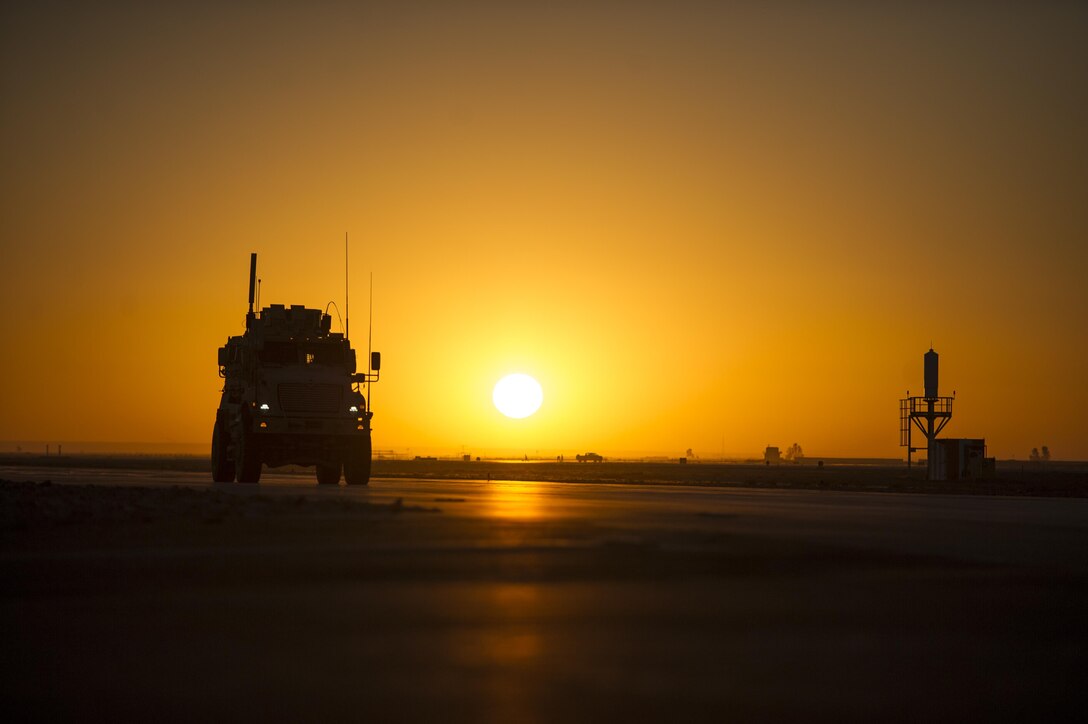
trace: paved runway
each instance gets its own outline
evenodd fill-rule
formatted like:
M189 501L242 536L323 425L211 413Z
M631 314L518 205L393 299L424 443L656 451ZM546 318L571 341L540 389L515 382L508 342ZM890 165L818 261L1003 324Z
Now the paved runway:
M266 472L260 486L211 485L202 474L3 468L0 478L13 481L52 479L52 487L19 490L12 509L42 501L33 523L8 526L0 554L6 669L3 697L16 711L81 718L89 710L102 717L398 719L455 721L656 720L773 720L1062 719L1082 711L1088 658L1088 501L497 481L374 480L367 489L319 488L308 478Z

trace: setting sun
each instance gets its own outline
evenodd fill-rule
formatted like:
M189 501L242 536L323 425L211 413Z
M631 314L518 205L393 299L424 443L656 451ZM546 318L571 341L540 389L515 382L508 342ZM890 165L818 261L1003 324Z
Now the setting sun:
M535 413L541 406L543 399L543 392L541 386L535 379L528 375L520 373L508 375L497 382L494 388L492 397L495 406L500 412L508 417L518 419L527 417Z

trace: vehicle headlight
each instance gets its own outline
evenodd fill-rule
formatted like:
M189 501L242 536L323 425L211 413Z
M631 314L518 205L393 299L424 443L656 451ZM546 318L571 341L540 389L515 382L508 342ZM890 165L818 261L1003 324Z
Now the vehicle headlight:
M262 411L268 411L270 410L270 406L266 403L262 403L258 408Z
M353 413L358 413L359 410L357 406L353 405L349 408L349 412L355 414Z

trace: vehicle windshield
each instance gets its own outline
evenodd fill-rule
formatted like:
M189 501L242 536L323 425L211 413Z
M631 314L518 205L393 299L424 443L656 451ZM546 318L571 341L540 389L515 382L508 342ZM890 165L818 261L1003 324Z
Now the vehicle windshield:
M262 364L274 364L278 365L295 364L299 362L299 355L298 346L295 342L266 341L259 353L259 359Z
M337 343L318 343L304 346L305 357L304 361L308 363L333 366L342 366L346 363L345 345Z
M260 364L273 365L310 364L330 366L345 366L347 359L345 344L334 342L297 343L293 341L266 341L259 355Z

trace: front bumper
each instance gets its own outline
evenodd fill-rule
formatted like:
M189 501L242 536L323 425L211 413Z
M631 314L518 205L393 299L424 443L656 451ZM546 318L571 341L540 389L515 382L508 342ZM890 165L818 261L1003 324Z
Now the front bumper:
M354 419L259 417L252 420L253 444L258 447L262 461L271 467L286 465L297 465L334 464L345 459L348 454L363 449L369 450L370 428L366 418L362 421Z
M307 435L332 435L355 436L369 432L369 422L364 415L359 418L327 418L270 416L254 415L252 422L252 431L262 437L286 434L306 436Z

